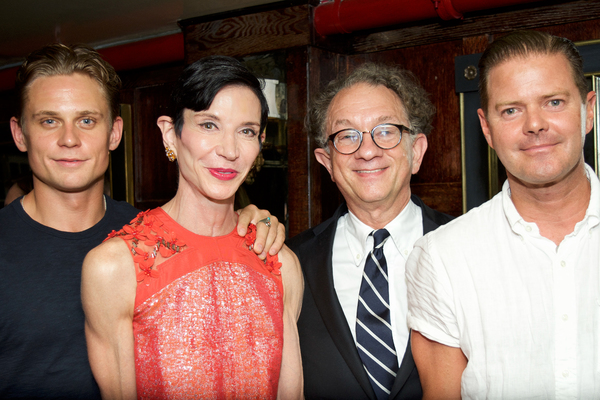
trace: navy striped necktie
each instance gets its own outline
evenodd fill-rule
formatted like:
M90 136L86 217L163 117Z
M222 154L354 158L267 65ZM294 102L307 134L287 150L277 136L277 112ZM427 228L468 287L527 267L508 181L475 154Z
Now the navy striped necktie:
M373 232L374 242L374 248L369 254L366 261L358 301L356 328L356 336L358 351L378 399L388 399L398 368L398 360L393 341L390 317L388 274L386 261L383 252L383 247L390 233L384 228Z

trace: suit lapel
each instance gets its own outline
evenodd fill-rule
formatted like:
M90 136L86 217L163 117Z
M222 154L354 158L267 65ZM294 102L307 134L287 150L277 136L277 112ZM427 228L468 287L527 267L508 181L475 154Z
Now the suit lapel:
M409 334L409 338L406 349L390 394L390 399L393 399L399 392L406 382L408 378L416 367L412 354L410 338L410 331ZM416 205L420 207L422 213L423 233L426 234L452 219L452 217L440 213L426 206L420 198L412 194L411 199Z
M363 366L350 330L334 288L332 269L332 254L333 242L339 217L347 212L345 205L341 205L336 212L329 225L319 232L315 232L314 246L311 250L313 255L310 259L310 263L317 263L321 265L313 265L305 271L306 280L311 289L315 303L326 327L336 346L361 387L370 398L375 399L375 395ZM326 260L325 265L321 264Z
M412 355L410 339L410 331L409 333L409 338L406 349L395 380L390 393L390 399L394 399L404 385L414 369L417 369Z

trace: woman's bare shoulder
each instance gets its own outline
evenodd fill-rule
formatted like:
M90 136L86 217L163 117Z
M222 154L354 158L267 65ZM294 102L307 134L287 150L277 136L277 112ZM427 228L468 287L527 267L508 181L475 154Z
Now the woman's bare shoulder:
M303 296L304 284L303 277L299 261L294 252L284 245L278 254L279 260L282 264L281 269L282 279L284 287L284 303L293 307L295 311L296 319L299 314Z
M135 282L135 271L133 267L133 258L126 242L119 238L111 238L91 250L84 259L82 275L83 273L83 279L90 279L99 283L104 282L108 284L117 283L124 283L123 280Z

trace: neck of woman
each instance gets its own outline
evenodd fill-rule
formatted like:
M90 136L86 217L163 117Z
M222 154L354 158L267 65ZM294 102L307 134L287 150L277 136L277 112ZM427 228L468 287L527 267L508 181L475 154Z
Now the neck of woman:
M237 215L234 211L234 196L226 200L220 201L209 199L198 194L191 194L178 191L175 197L161 207L173 220L186 229L196 234L204 236L221 236L229 234L237 224Z

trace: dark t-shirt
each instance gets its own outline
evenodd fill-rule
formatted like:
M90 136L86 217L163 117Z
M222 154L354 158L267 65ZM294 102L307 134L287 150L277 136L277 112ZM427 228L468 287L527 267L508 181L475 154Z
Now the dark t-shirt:
M75 233L58 231L37 223L25 213L18 199L0 211L0 398L91 399L101 397L89 367L84 332L84 317L80 296L81 269L83 260L88 251L101 243L112 230L117 230L132 220L140 212L127 203L107 199L107 210L102 220L86 231Z

